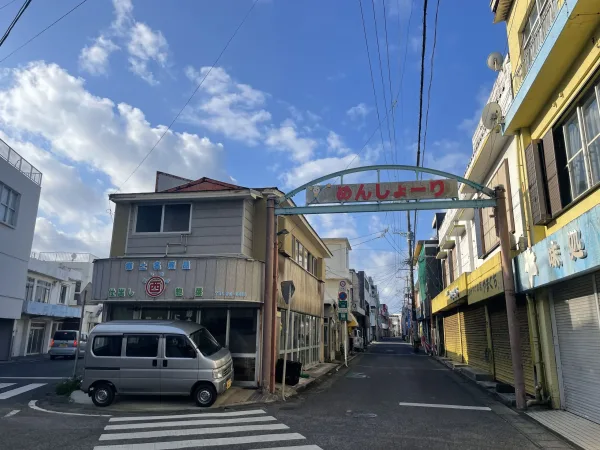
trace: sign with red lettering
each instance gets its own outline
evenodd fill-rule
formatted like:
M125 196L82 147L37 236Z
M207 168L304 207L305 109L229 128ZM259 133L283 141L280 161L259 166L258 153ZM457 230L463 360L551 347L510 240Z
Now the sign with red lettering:
M163 278L158 276L154 276L149 279L148 280L145 287L145 290L148 295L152 297L156 297L160 295L164 292L165 288L165 282Z
M434 180L355 184L333 185L320 185L308 187L306 191L306 199L307 205L316 204L339 203L372 202L411 200L429 200L458 198L458 180L446 179L436 179Z

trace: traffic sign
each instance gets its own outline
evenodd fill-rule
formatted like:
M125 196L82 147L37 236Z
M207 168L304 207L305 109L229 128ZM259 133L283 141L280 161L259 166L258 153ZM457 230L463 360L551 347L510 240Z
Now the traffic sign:
M348 313L339 313L339 320L342 321L348 321Z
M338 305L340 310L349 308L348 307L348 301L346 300L339 300Z
M339 284L340 288L345 288L346 286L346 282L345 280L341 280Z
M338 299L344 301L342 300L347 300L347 296L348 297L346 292L339 292L338 295Z

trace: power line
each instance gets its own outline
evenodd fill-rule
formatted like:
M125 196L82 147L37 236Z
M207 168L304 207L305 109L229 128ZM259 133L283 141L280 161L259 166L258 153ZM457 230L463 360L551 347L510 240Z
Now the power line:
M0 40L0 47L1 47L8 37L10 33L24 13L25 11L29 6L32 0L26 0L17 13L17 14L9 26Z
M424 76L425 68L426 37L427 35L427 10L428 0L424 0L423 15L423 23L422 46L420 78L419 110L418 127L417 150L417 156L416 165L418 168L420 164L421 148L421 135L422 127L423 105Z
M243 25L258 2L258 0L254 0L254 1L237 27L227 42L210 68L195 89L191 95L156 142L132 172L125 180L117 190L116 192L120 191L121 189L137 171L163 139L186 108L212 71L223 55Z
M0 6L0 10L1 10L12 4L12 3L16 2L16 0L12 0L2 6Z
M0 63L2 63L18 51L30 43L59 22L70 14L89 0L83 0L78 4L53 22L38 33L32 37L20 46L18 47L1 60L0 59Z

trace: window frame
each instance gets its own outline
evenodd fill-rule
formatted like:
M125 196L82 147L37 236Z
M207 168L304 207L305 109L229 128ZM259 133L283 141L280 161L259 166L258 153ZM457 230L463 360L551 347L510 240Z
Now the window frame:
M59 304L63 304L63 305L67 304L68 285L64 284L61 284L58 301ZM63 295L63 291L64 293L64 298Z
M122 356L128 358L151 359L155 359L159 358L160 354L161 346L160 342L162 337L160 333L128 333L123 335L124 349L122 349ZM157 337L158 341L156 347L156 356L136 356L127 354L128 342L129 337L142 337L140 336L147 337Z
M49 303L50 299L50 294L52 286L52 283L47 281L38 279L39 280L36 280L35 286L34 301L40 303ZM38 289L42 289L46 292L45 299L38 301L36 298Z
M176 203L140 203L135 205L135 222L133 225L133 234L138 235L156 235L160 234L165 235L170 235L191 234L193 210L193 204L190 202L178 202ZM188 228L186 231L164 231L165 210L166 206L174 206L177 205L189 205L190 209ZM161 206L161 216L160 231L145 231L141 232L137 231L139 212L139 206Z
M162 338L163 344L163 349L164 359L179 360L185 360L198 359L198 350L192 342L186 335L169 333L171 334L163 334ZM176 337L184 340L194 352L196 352L195 356L184 357L180 357L168 356L167 349L167 339L171 337Z
M525 49L529 43L531 38L535 31L539 28L541 21L540 19L548 6L551 0L532 0L532 6L529 10L525 18L524 25L520 31L522 44L521 49ZM529 19L534 8L536 8L537 12L537 17L535 21L532 26L530 26L528 35L525 38L525 29L529 23Z
M25 300L28 301L34 301L35 293L35 289L36 279L32 277L27 277L26 282L26 287Z
M101 358L119 358L123 357L124 348L123 348L125 340L123 334L100 334L96 335L91 343L90 348L91 353L96 357ZM101 338L110 338L115 337L122 339L119 348L119 356L109 356L99 355L94 352L94 346L96 339ZM88 340L89 343L89 337Z
M5 209L4 217L0 217L0 224L2 224L12 228L16 228L18 219L18 214L20 203L21 194L14 189L10 187L4 183L0 181L0 205L4 207ZM4 190L8 191L7 192L6 203L2 202L2 195ZM8 221L8 214L9 210L13 212L12 223ZM9 205L11 205L10 198L11 200L11 194L13 194L15 198L13 207Z

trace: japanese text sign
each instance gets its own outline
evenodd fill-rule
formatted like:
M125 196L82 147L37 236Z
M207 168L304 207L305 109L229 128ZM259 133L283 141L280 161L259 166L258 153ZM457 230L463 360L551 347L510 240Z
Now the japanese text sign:
M432 180L376 183L329 185L317 185L306 188L306 199L307 205L314 204L339 203L372 202L435 199L458 198L458 181L442 179L440 180Z

